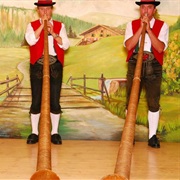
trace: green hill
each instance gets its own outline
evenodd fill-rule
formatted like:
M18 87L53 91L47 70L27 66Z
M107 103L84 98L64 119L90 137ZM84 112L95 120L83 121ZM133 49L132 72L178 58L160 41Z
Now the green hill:
M123 41L124 37L122 36L113 36L115 37L110 37L102 39L92 44L84 46L80 46L70 47L70 48L66 54L65 58L64 77L64 82L68 82L67 81L70 76L77 77L83 77L84 73L87 77L100 77L103 72L105 78L116 78L125 77L126 75L126 61L125 63L126 54L125 50L123 46Z

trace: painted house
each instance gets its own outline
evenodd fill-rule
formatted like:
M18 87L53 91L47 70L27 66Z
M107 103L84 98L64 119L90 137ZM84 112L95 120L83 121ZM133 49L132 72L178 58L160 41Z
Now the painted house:
M80 34L80 36L83 36L83 39L76 45L85 45L93 43L103 38L109 37L111 36L115 36L124 35L125 30L107 26L105 25L97 25L87 30Z

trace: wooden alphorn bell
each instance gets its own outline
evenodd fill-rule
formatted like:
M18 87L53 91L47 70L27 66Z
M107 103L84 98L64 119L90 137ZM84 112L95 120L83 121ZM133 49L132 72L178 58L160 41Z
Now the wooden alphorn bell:
M45 20L44 23L44 51L43 70L43 77L42 94L41 107L40 126L39 124L40 129L39 134L38 151L37 170L33 175L32 174L31 180L60 180L58 176L53 172L51 170L51 135L50 130L51 126L50 113L50 82L49 63L49 58L48 41L48 37L47 20Z
M144 43L145 39L146 27L146 23L144 23L143 26L142 34L141 38L139 51L138 53L137 62L135 70L133 82L128 107L126 118L124 126L120 144L114 172L114 174L103 177L102 180L129 180L130 176L131 161L132 157L133 145L135 133L136 116L138 104L139 94L140 88L140 84L141 78L140 80L141 74L143 57Z

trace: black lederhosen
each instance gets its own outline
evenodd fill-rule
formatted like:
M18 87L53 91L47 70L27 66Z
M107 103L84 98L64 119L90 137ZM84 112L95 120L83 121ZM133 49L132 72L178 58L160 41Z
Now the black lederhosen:
M140 88L139 97L142 89L144 87L146 94L148 109L152 112L156 112L159 110L160 106L159 102L160 100L161 87L162 75L162 67L156 59L154 59L150 61L143 61L142 67L141 78ZM137 60L134 57L133 59L134 54L133 54L130 59L128 63L127 80L127 86L126 97L127 95L126 109L128 106L128 104L130 96L132 86L134 75Z
M61 112L61 108L59 100L60 100L60 95L62 83L63 73L63 68L61 63L57 60L54 64L50 65L50 112L56 114L62 113ZM41 105L42 89L43 71L43 65L39 64L36 62L34 65L30 64L30 78L32 97L32 103L30 109L30 113L36 114L40 113Z

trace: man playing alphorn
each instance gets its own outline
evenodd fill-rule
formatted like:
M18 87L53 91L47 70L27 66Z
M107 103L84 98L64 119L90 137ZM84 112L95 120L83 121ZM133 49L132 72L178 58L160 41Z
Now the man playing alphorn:
M25 35L26 40L30 47L30 77L32 96L32 103L30 109L31 124L32 128L32 133L28 136L27 140L27 144L34 144L38 142L38 138L39 130L38 126L39 124L41 104L42 88L43 66L44 37L44 21L47 20L48 34L49 32L48 39L49 53L50 75L50 114L52 127L51 134L51 142L55 144L61 144L62 142L61 137L58 132L61 111L61 107L59 103L61 89L62 83L63 70L64 58L64 51L68 49L70 44L66 32L65 25L61 22L56 21L52 19L53 5L56 3L51 0L40 0L36 3L34 3L37 7L37 11L40 19L34 21L28 24L27 29Z
M136 65L138 50L140 45L139 45L143 27L143 23L146 23L146 30L144 48L143 59L140 88L139 97L142 87L144 86L146 93L147 102L148 106L148 115L149 131L149 135L148 146L155 148L160 148L160 143L156 135L156 133L158 126L160 110L160 103L159 105L161 91L160 91L162 75L163 56L168 44L169 29L166 23L154 18L156 12L156 8L160 3L159 1L151 0L141 0L140 2L136 2L137 5L139 5L140 14L140 18L128 23L126 28L124 44L128 52L127 60L128 64L127 79L127 108L128 106L129 100L133 81L134 73Z

